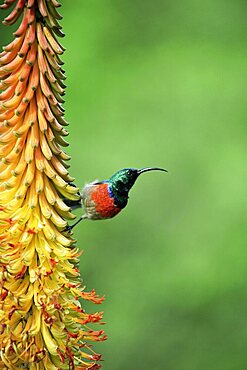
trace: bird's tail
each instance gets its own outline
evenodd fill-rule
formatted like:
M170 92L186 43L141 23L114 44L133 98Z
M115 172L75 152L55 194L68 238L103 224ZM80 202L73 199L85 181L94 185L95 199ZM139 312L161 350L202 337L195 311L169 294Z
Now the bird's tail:
M76 201L65 198L63 198L63 202L69 207L72 209L82 208L82 206L81 199L80 199Z
M79 192L78 193L78 194L81 197L78 200L71 200L67 198L62 197L63 202L69 207L74 210L74 209L81 208L82 208L82 203L81 196ZM69 185L76 187L76 185L72 183L69 183Z

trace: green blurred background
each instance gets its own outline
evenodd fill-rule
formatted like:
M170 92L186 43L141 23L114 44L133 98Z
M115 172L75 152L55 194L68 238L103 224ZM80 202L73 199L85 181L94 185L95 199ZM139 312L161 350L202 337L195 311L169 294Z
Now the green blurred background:
M74 0L62 2L63 27L67 37L62 41L67 49L64 58L67 77L66 116L70 123L69 152L72 156L71 172L80 188L86 181L109 178L116 170L126 167L163 166L169 170L168 174L156 172L143 175L132 190L128 207L115 219L102 222L84 222L74 230L81 249L85 251L81 259L81 272L88 290L94 288L101 295L106 294L106 300L101 307L86 305L88 311L104 309L108 342L96 344L96 350L103 354L103 368L110 370L246 370L247 304L246 168L247 72L247 3L242 0L209 0L205 1L149 0ZM9 29L0 25L1 46L10 40Z

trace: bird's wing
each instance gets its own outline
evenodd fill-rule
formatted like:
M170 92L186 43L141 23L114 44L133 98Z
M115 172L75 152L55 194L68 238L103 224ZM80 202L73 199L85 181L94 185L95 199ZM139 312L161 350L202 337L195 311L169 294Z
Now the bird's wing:
M85 186L90 185L90 186L93 185L98 185L103 184L108 182L105 180L101 181L97 180L94 180L94 181L85 185Z

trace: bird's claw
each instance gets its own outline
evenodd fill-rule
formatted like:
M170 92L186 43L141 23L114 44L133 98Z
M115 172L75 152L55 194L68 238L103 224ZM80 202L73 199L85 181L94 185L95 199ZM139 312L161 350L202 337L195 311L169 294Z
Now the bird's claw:
M71 233L73 228L84 219L86 218L85 216L81 216L73 225L67 225L65 229L64 230L69 232L70 233Z
M64 230L66 232L67 232L71 233L72 231L72 229L73 227L69 225L67 225Z

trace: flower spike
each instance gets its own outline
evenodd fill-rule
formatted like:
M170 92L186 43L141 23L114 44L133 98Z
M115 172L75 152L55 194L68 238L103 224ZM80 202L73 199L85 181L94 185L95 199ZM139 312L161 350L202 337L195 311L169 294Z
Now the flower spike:
M11 25L19 20L20 24L14 35L14 40L4 48L0 56L0 244L0 368L16 370L27 368L33 370L76 370L99 369L101 356L95 353L88 342L106 340L103 330L95 330L89 325L102 324L102 312L87 314L83 308L84 301L100 304L104 298L97 295L94 290L86 292L81 284L78 266L79 252L70 234L66 230L67 220L75 219L69 207L63 202L64 198L76 201L78 197L78 189L70 184L73 179L68 172L69 165L66 163L70 158L61 147L69 145L64 138L68 133L65 128L64 110L62 106L65 86L61 59L64 49L56 38L64 36L58 21L62 18L57 9L61 5L55 0L4 0L1 9L12 9L4 21L4 25Z

